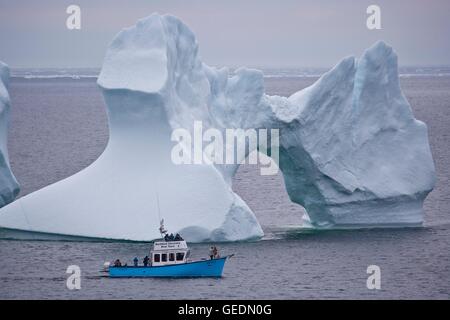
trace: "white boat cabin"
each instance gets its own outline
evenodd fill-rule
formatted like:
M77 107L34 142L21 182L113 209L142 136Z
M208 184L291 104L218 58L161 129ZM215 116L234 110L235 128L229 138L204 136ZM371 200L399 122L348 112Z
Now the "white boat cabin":
M189 255L190 251L187 245L186 241L162 241L158 242L154 242L153 249L151 252L151 258L152 266L160 266L186 263Z

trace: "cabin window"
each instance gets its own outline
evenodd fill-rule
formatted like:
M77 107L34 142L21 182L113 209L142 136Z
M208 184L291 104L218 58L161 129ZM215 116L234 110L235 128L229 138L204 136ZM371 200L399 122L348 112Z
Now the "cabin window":
M184 253L177 253L176 256L176 260L178 261L182 261L184 257Z
M154 259L153 257L154 262L160 262L160 254L154 254Z
M167 262L167 253L163 253L162 255L161 253L161 261L163 262Z
M175 261L175 254L173 253L169 253L169 261Z

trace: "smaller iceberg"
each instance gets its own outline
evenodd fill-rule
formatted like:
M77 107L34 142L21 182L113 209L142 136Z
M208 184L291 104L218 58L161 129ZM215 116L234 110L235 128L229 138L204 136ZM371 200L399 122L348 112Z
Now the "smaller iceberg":
M421 225L423 221L423 202L435 184L436 178L434 164L429 144L426 124L414 118L410 105L401 91L398 74L397 55L391 47L380 41L367 49L359 59L352 57L344 59L311 86L294 94L287 99L287 103L274 107L277 118L284 126L281 137L280 167L283 172L288 193L292 201L301 204L306 210L313 226L319 228L345 228L415 226Z
M10 108L10 100L8 91L9 79L10 75L8 66L0 61L0 208L14 201L20 190L19 185L10 168L7 146L7 135L9 118Z

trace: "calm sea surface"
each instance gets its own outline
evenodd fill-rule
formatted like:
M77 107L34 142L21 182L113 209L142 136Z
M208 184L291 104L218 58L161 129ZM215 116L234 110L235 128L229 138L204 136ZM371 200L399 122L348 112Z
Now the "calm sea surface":
M258 169L252 166L242 166L234 180L234 188L255 212L266 234L263 240L254 242L228 243L219 245L222 254L235 253L234 257L226 263L223 279L108 279L99 272L104 262L118 257L130 263L134 256L142 257L148 253L149 245L144 243L108 242L26 241L0 239L0 298L14 299L79 298L210 299L257 298L261 299L356 298L380 299L401 298L429 298L450 299L450 165L450 76L443 74L431 76L425 73L419 76L413 74L401 78L402 87L417 118L427 123L438 177L437 186L425 202L426 222L424 228L313 232L303 232L298 227L303 210L300 206L290 203L283 184L282 176L260 176ZM64 77L25 77L12 78L10 90L13 105L9 141L10 160L15 174L22 187L22 196L77 172L94 161L107 145L108 133L105 106L93 75L76 79ZM278 72L276 76L266 78L266 89L269 94L288 95L313 83L317 77L295 77ZM68 265L79 265L82 272L81 290L70 291L66 287L66 270ZM367 265L377 264L381 269L381 290L366 289ZM192 244L193 256L199 258L207 256L208 244Z

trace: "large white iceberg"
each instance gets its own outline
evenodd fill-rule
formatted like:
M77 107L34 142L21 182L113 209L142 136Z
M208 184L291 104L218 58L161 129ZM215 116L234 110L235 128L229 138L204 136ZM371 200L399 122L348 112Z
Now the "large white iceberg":
M193 132L194 121L202 121L204 128L276 128L280 130L280 165L290 198L306 208L311 225L325 228L406 225L420 225L423 220L422 202L434 186L435 174L425 125L414 118L410 107L399 87L396 56L391 48L381 42L368 49L360 59L347 58L321 77L315 84L288 97L269 96L265 94L262 71L242 68L230 76L227 69L211 68L200 61L195 35L177 17L155 14L120 32L109 46L98 81L108 108L110 139L104 153L91 165L75 175L23 197L0 210L0 226L6 228L75 236L136 240L151 240L159 237L158 228L161 217L172 232L179 232L189 241L222 240L241 240L261 237L263 232L252 211L231 189L231 180L239 165L174 165L171 158L171 151L174 145L170 138L174 129L184 128Z
M7 136L10 108L10 100L8 91L9 77L9 69L5 64L0 61L0 207L2 207L15 199L20 190L19 186L11 170L8 154L7 143Z

